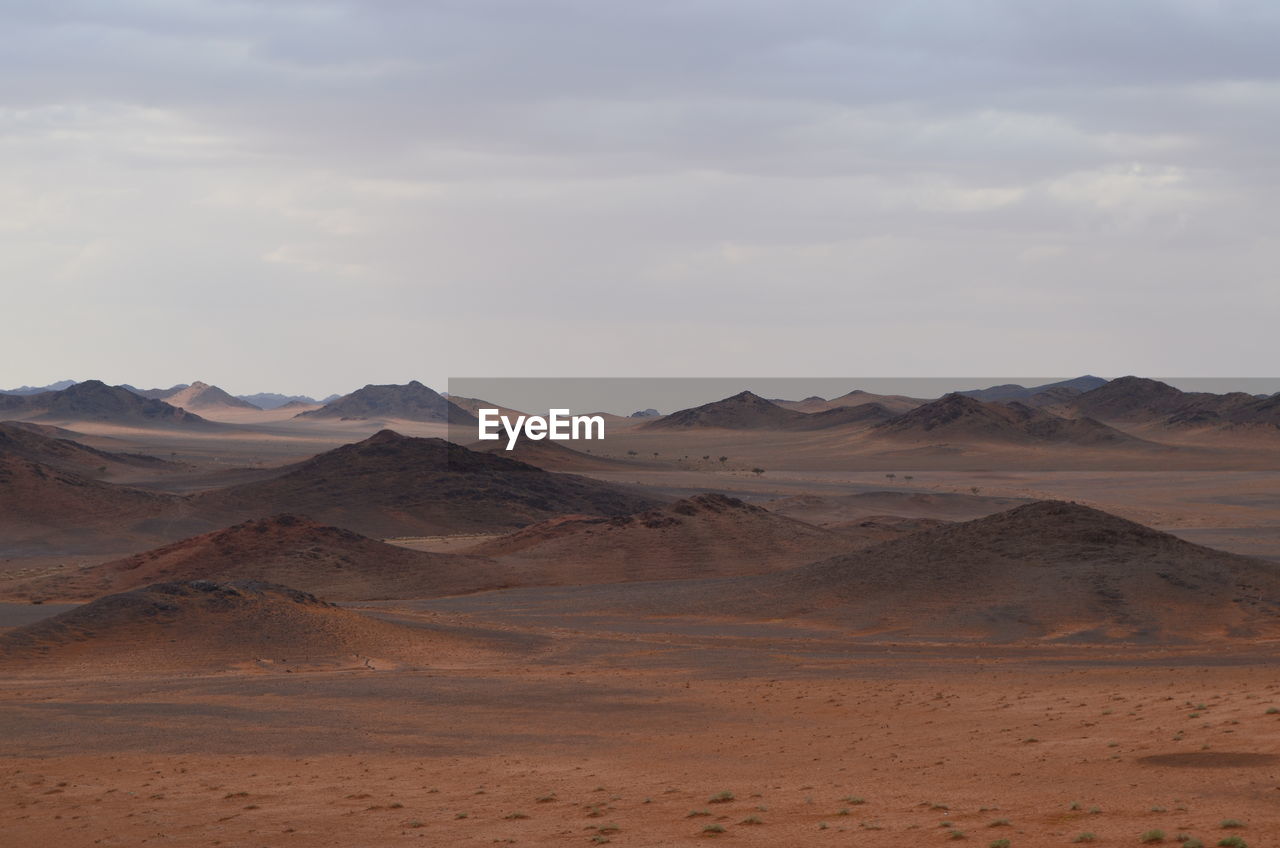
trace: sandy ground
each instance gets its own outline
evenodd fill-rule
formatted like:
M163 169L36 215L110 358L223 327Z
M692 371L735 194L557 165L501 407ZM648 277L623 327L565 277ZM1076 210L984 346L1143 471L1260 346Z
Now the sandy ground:
M158 678L142 675L87 681L9 679L0 685L0 808L4 845L131 846L143 844L267 846L438 845L674 845L713 839L758 846L894 846L1008 839L1013 846L1057 846L1092 832L1100 844L1135 844L1149 830L1196 836L1209 846L1231 832L1264 847L1280 829L1280 714L1273 654L1244 652L1216 656L1086 649L1072 651L851 645L837 633L784 626L644 621L605 626L570 620L538 625L516 618L501 627L552 638L549 650L499 666ZM1244 828L1223 830L1223 820L1239 820Z
M1272 645L1158 652L1106 648L1037 649L856 644L839 632L792 623L564 616L488 597L384 606L377 613L468 628L491 628L543 647L479 665L444 655L415 669L156 675L141 667L96 677L0 675L0 846L108 846L624 845L661 846L720 841L758 846L914 846L931 844L1063 846L1090 832L1100 845L1138 845L1145 832L1162 830L1166 844L1186 833L1211 846L1236 833L1252 848L1280 844L1280 688ZM743 436L736 452L717 435L683 442L638 433L629 444L668 456L729 452L729 463L590 473L601 479L643 483L674 497L719 490L757 503L800 494L836 496L880 490L1074 499L1223 550L1280 558L1280 474L1261 472L1021 472L903 471L830 471L817 451L794 467L762 437ZM137 450L197 464L186 483L162 482L183 491L213 485L221 469L279 465L369 434L376 422L300 426L262 419L214 436L100 429L116 450ZM77 568L94 557L4 560L0 576ZM450 551L478 540L435 537L394 541L420 550ZM42 608L1 609L0 625L25 623ZM747 458L768 470L751 474Z

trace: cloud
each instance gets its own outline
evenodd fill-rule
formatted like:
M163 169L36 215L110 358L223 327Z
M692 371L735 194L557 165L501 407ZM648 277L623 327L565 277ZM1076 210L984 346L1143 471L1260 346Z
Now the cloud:
M1133 333L1159 372L1241 373L1266 367L1263 317L1278 297L1265 283L1276 264L1274 148L1280 140L1280 9L1271 3L1162 0L1044 4L991 0L946 3L724 0L605 4L585 0L408 2L83 1L53 4L0 2L7 23L0 37L0 274L15 288L9 302L29 312L62 316L55 345L37 325L6 332L0 351L10 363L37 343L51 352L9 382L35 382L104 367L108 378L161 385L203 377L241 388L330 391L337 374L362 382L404 374L439 383L453 371L570 370L581 339L667 339L669 358L633 350L595 358L622 372L751 372L780 362L787 374L826 370L869 346L912 340L911 368L1001 372L1000 340L1064 339L1028 354L1042 373L1133 370ZM170 351L164 358L100 353L144 319ZM1229 342L1197 351L1179 343L1245 304ZM777 334L768 346L730 340L735 331ZM362 343L345 347L316 343L320 328ZM1090 325L1089 356L1066 341ZM856 319L861 335L818 340ZM491 339L457 327L503 327ZM172 330L213 323L196 338Z

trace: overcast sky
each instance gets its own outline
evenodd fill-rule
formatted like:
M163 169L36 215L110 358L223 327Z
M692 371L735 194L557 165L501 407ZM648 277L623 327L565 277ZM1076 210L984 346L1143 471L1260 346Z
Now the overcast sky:
M397 0L217 2L213 0L0 0L0 386L93 378L153 387L201 379L241 393L268 390L321 394L416 378L442 389L447 376L1102 374L1274 375L1280 258L1280 3L1215 0L884 0L644 0Z

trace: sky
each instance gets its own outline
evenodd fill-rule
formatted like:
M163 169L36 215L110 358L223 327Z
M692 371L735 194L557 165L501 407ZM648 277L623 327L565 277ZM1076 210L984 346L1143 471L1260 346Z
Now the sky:
M1280 3L1219 0L883 0L645 0L396 0L225 2L220 0L0 1L0 387L89 378L148 387L203 380L237 393L272 391L318 395L415 378L442 389L450 377L778 376L1043 374L1275 376L1280 258Z

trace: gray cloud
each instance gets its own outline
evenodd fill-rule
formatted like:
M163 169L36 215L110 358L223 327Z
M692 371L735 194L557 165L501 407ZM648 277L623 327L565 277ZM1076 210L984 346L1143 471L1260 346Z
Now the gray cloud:
M952 2L503 2L83 2L0 2L0 273L11 308L38 317L6 331L0 349L12 384L71 376L160 384L200 378L242 389L330 390L415 376L439 384L450 374L1006 373L1013 358L1023 372L1266 373L1277 306L1274 151L1280 139L1280 9L1271 3L1147 0L1042 4L1003 0Z

